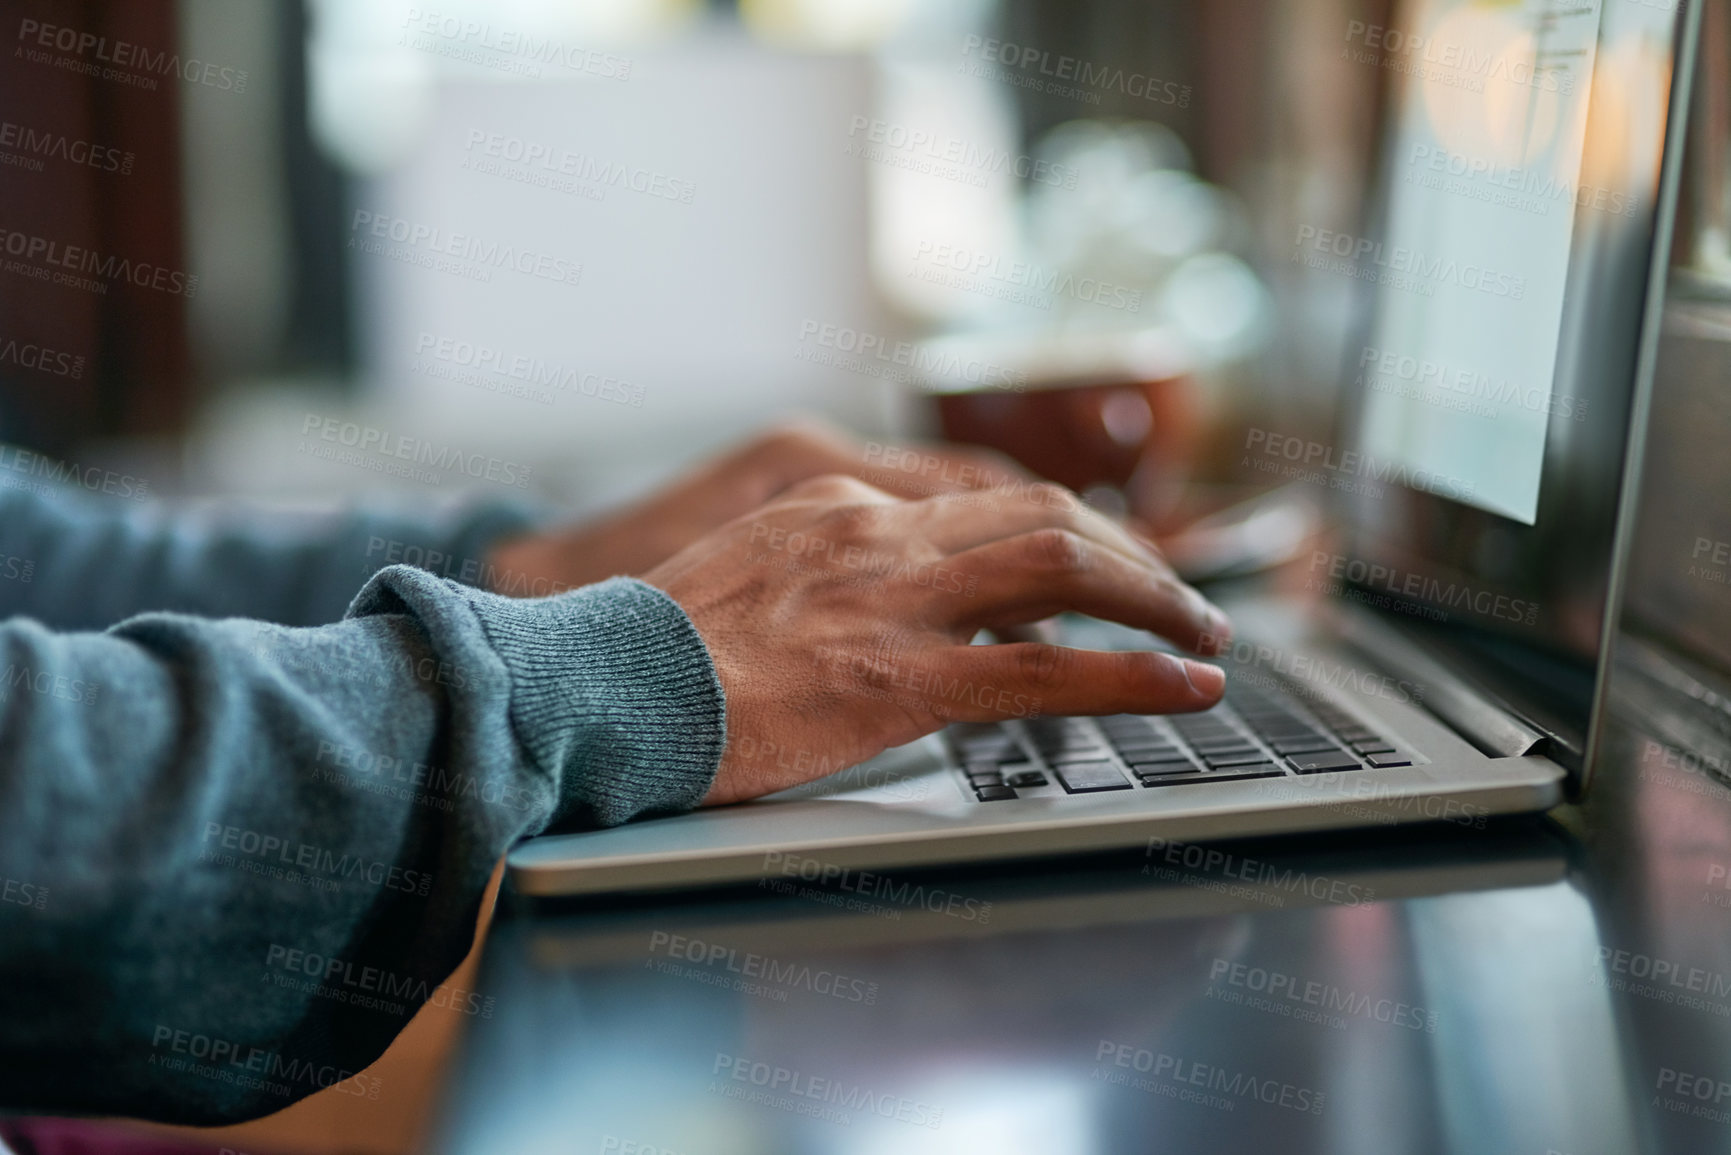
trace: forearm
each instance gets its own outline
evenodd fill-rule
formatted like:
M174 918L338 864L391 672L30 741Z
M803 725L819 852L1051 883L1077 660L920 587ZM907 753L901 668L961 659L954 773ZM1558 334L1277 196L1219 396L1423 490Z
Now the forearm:
M513 602L400 567L377 576L342 623L306 630L158 615L133 619L104 634L54 634L27 622L0 627L0 889L0 1032L3 1106L36 1111L116 1113L203 1124L265 1114L367 1066L467 951L487 876L512 841L550 825L617 822L643 811L693 806L706 790L724 742L719 684L692 624L666 597L637 583L610 583L556 598ZM291 951L390 974L401 1012L353 1009L287 977Z
M496 578L488 554L495 542L530 525L533 516L521 507L492 506L429 517L361 510L320 516L253 511L206 515L160 506L104 501L77 494L0 491L0 617L26 615L63 631L101 629L139 613L169 611L212 617L244 617L286 625L309 626L335 622L369 576L388 565L406 562L470 585L487 586ZM522 584L521 594L553 592Z

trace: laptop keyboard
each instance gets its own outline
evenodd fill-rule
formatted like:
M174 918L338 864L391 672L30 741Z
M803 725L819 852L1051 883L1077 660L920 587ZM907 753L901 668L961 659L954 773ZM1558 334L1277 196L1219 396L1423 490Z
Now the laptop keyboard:
M1409 766L1416 756L1350 714L1324 702L1303 700L1279 688L1264 689L1230 681L1224 703L1205 713L1169 716L1055 717L997 724L961 724L947 729L946 740L974 796L981 802L1007 801L1030 795L1082 794Z

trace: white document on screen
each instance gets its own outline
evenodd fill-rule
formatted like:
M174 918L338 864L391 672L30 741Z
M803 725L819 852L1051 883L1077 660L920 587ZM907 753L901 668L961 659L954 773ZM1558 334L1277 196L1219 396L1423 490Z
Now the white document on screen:
M1394 479L1531 525L1535 522L1575 215L1581 211L1633 212L1633 205L1581 185L1587 113L1599 34L1601 0L1422 0L1405 5L1401 28L1384 34L1380 66L1399 72L1402 86L1386 232L1364 275L1377 283L1376 321L1358 362L1365 405L1358 446L1367 458L1398 465Z

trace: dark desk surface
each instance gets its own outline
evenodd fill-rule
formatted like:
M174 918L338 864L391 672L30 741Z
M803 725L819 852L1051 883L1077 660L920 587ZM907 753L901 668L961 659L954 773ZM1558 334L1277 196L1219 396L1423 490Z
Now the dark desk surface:
M466 1040L443 1106L443 1152L770 1154L785 1152L868 1153L1427 1152L1625 1155L1635 1152L1731 1152L1731 790L1697 764L1729 755L1677 700L1633 673L1619 680L1619 719L1600 781L1581 806L1480 830L1453 826L1226 845L1214 860L1134 853L1037 866L910 877L925 890L875 896L858 911L764 889L654 904L529 912L501 919L488 946L482 983L497 1008Z

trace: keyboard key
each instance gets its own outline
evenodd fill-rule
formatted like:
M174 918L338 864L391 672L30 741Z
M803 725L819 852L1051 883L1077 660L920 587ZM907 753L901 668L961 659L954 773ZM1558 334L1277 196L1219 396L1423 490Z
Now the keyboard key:
M1235 753L1227 753L1205 756L1203 760L1210 768L1214 769L1262 763L1267 761L1266 755L1254 749Z
M1091 751L1099 749L1099 745L1092 743L1085 743L1065 744L1050 743L1046 744L1035 744L1034 748L1039 756L1047 760L1077 751Z
M1249 748L1235 751L1211 752L1199 756L1199 761L1208 766L1234 765L1267 760L1269 756L1259 749Z
M1131 770L1138 776L1158 776L1175 773L1187 773L1197 770L1195 764L1186 759L1169 761L1132 763Z
M1141 765L1190 764L1190 759L1186 754L1177 750L1138 752L1120 754L1124 763L1133 767Z
M1150 746L1171 745L1173 740L1163 735L1150 731L1144 734L1134 735L1122 735L1108 734L1108 739L1116 746L1131 748Z
M1008 800L1013 800L1018 797L1015 790L1003 785L985 786L976 789L976 794L980 801L985 802Z
M1283 752L1298 752L1306 746L1321 743L1332 745L1340 745L1339 741L1322 734L1311 733L1307 734L1267 734L1259 735L1270 747Z
M1286 759L1294 770L1301 774L1322 773L1360 768L1360 763L1356 757L1344 750L1337 748L1333 751L1318 751L1292 755Z
M1047 762L1055 766L1076 763L1094 762L1107 760L1107 751L1099 745L1085 748L1069 749L1044 755Z
M1164 757L1183 757L1182 753L1175 745L1168 743L1151 743L1145 744L1115 744L1115 749L1128 760L1159 760Z
M1227 782L1284 776L1283 771L1268 762L1261 767L1249 766L1228 770L1144 777L1141 781L1144 787L1157 787L1173 785L1215 782Z
M1060 783L1067 792L1072 794L1098 792L1131 788L1131 784L1111 762L1095 761L1062 765L1055 767L1054 772Z
M1252 748L1231 751L1213 751L1197 755L1196 760L1206 766L1229 764L1239 764L1260 760L1267 760L1269 756L1262 751Z
M971 773L967 775L970 785L976 788L1004 785L1005 780L1001 775L995 772L989 773Z
M1224 717L1207 713L1202 714L1192 714L1178 715L1171 718L1170 724L1181 733L1199 732L1213 729L1226 730L1231 728Z
M1272 749L1281 754L1300 753L1315 749L1340 746L1341 742L1325 735L1309 735L1298 737L1277 737L1263 736L1263 741Z
M1238 738L1235 733L1231 738L1221 738L1216 741L1193 741L1190 749L1197 753L1221 753L1230 750L1250 750L1252 743L1249 738Z
M1021 757L1020 747L1007 734L998 738L969 740L957 743L956 748L961 757L967 761L995 759L1013 760Z
M1264 721L1256 719L1246 719L1252 730L1264 735L1294 735L1315 732L1315 728L1297 721L1289 719Z
M1293 719L1256 727L1260 733L1272 735L1273 734L1296 735L1320 732L1315 726Z
M1037 745L1047 742L1060 741L1072 735L1087 734L1087 730L1077 718L1041 718L1032 720L1026 723L1026 728L1030 738Z
M1216 738L1194 740L1190 742L1191 747L1200 751L1241 747L1249 744L1249 740L1242 735L1234 733Z
M1222 732L1203 735L1189 734L1180 735L1185 743L1193 749L1240 743L1245 740L1243 736L1235 732Z
M1369 754L1381 754L1393 752L1396 748L1381 738L1372 740L1351 742L1350 745L1353 750L1362 755Z
M1317 735L1311 738L1271 741L1270 746L1280 755L1295 755L1330 750L1340 750L1339 742Z
M1038 733L1031 736L1032 742L1036 749L1060 748L1081 743L1096 743L1096 738L1089 732L1078 728L1070 730Z
M1139 754L1133 757L1126 758L1126 762L1133 765L1181 763L1187 764L1192 761L1191 757L1183 751L1173 750L1166 752L1160 752L1145 754Z
M1039 753L1049 762L1064 760L1075 761L1079 758L1105 758L1105 746L1091 739L1058 745L1035 746Z
M1115 717L1102 720L1098 723L1103 732L1115 736L1136 736L1153 733L1153 728L1150 722L1145 719L1136 717Z
M1373 768L1390 768L1413 765L1411 755L1398 752L1380 752L1367 754L1364 760Z
M1030 770L1014 774L1005 779L1005 784L1016 789L1047 786L1050 782L1044 773Z

